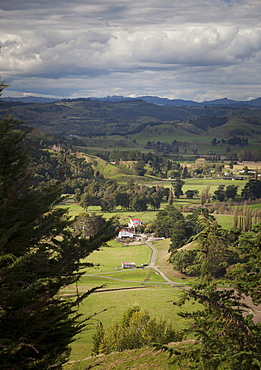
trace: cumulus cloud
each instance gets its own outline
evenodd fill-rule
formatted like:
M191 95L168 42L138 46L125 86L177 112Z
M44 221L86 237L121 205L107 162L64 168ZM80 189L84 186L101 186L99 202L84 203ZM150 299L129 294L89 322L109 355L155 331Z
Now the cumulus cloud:
M13 91L64 96L98 96L111 95L116 92L123 95L139 95L150 94L171 97L198 99L206 95L227 96L233 98L243 98L257 94L260 88L261 28L261 3L257 0L186 0L182 2L147 0L142 1L132 0L105 0L71 1L63 0L42 2L30 0L22 1L11 0L1 5L0 14L2 20L0 28L1 57L0 62L0 72L3 79L12 86Z

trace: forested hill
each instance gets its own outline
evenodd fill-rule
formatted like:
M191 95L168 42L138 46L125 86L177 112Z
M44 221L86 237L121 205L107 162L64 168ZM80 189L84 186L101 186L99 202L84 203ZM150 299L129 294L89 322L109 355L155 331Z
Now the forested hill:
M181 106L177 107L169 106L162 106L146 102L140 99L129 100L116 102L112 101L98 101L82 98L73 100L64 100L48 103L37 103L5 102L0 108L0 116L6 115L6 109L10 108L13 117L22 120L29 126L38 128L44 131L66 135L90 136L120 134L118 135L134 134L142 131L145 127L159 125L164 123L173 126L177 126L185 132L202 133L209 133L210 130L226 125L233 120L240 135L241 124L244 126L242 135L259 134L259 128L261 124L261 108L237 107L224 106L224 107L204 105L206 106ZM222 130L223 137L231 136L231 132L226 135L226 130ZM215 131L212 135L216 135Z

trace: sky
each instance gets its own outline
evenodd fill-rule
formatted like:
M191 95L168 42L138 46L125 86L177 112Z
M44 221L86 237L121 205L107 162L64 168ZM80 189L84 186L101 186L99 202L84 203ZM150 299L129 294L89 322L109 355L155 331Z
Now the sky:
M226 98L238 100L250 100L261 96L261 0L51 0L0 0L0 77L9 87L4 91L3 96L38 96L64 98L93 97L102 97L116 95L135 97L149 95L175 99L187 99L198 101Z

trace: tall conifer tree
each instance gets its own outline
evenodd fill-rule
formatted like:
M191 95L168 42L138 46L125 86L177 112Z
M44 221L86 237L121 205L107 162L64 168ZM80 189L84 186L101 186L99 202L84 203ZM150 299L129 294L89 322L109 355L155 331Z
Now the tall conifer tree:
M59 203L61 190L59 184L42 187L35 187L30 169L30 157L24 140L29 133L22 128L21 123L8 117L0 122L0 283L0 363L3 369L60 369L68 357L70 345L75 335L80 332L84 325L84 318L77 313L78 303L86 296L92 292L90 291L80 297L77 293L74 299L67 299L60 293L63 288L78 281L82 274L84 265L81 261L93 251L97 249L112 236L105 236L104 231L115 224L113 218L93 237L82 238L78 235L72 234L71 221L67 210L54 206Z

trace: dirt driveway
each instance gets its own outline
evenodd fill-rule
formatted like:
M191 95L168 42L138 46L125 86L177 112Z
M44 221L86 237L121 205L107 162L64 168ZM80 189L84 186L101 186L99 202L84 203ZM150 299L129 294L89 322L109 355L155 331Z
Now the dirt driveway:
M254 305L251 298L249 297L245 297L244 301L250 308L249 313L252 313L254 315L253 320L254 323L256 324L260 322L261 322L261 304L257 306Z

